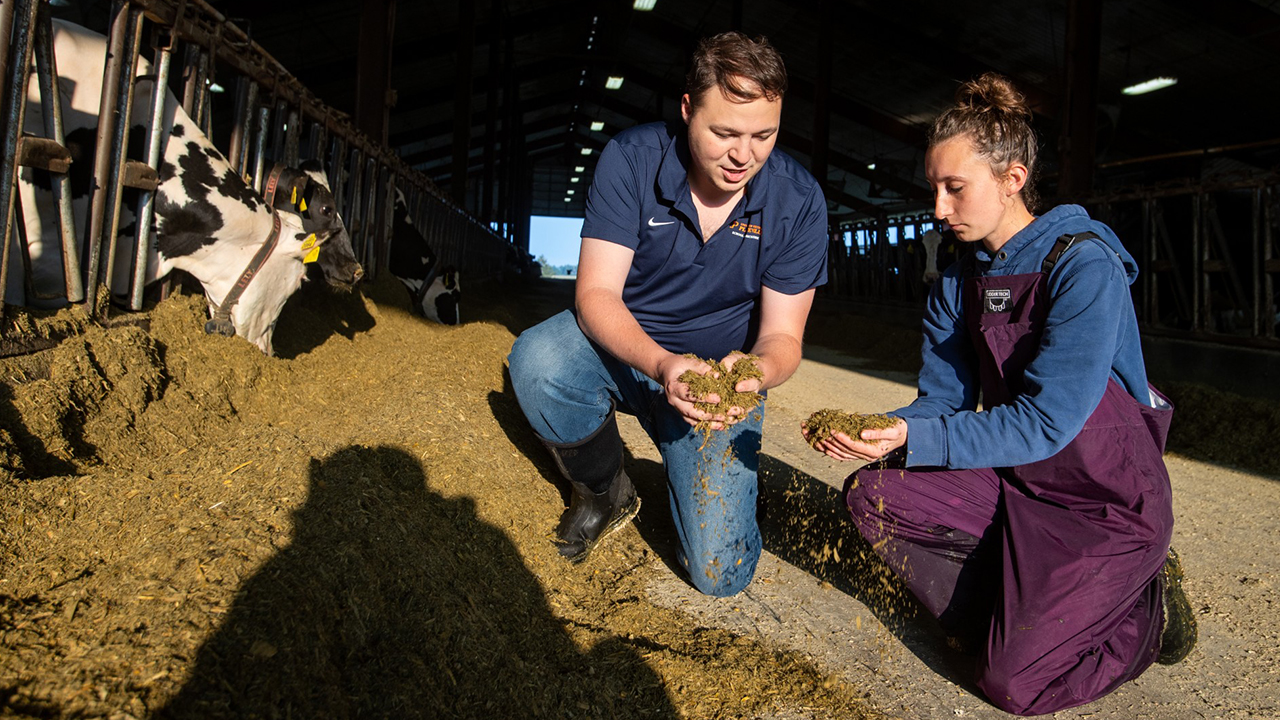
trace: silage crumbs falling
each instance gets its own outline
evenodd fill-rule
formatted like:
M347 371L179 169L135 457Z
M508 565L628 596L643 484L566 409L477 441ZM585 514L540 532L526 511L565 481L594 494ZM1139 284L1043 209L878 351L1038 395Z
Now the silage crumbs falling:
M842 433L855 440L861 440L861 432L870 429L887 429L893 427L898 421L898 417L882 414L867 414L849 413L835 409L823 409L813 413L803 424L808 431L807 440L811 447L837 433Z

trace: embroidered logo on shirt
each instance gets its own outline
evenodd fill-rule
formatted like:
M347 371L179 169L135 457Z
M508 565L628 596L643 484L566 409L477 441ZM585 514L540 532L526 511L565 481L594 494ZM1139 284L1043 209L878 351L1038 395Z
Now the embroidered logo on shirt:
M668 225L676 223L675 221L661 222L655 222L656 217L651 217L648 222L649 227L655 227Z
M757 225L749 224L744 221L739 220L732 223L729 228L733 235L750 239L760 240L761 226Z
M1011 290L1007 288L988 288L983 290L984 308L984 313L1010 313L1012 309L1010 301L1011 299Z

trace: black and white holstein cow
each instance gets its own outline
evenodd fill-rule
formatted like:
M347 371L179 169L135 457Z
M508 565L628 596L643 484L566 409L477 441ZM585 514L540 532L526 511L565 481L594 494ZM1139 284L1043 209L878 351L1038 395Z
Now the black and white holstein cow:
M315 163L280 172L274 207L245 183L166 88L161 160L144 282L150 283L179 268L199 280L215 319L206 329L241 336L271 356L274 325L287 299L301 286L307 262L318 261L331 285L349 288L363 276L321 167ZM67 143L77 161L72 163L72 187L77 227L84 227L107 43L103 36L70 23L54 21L54 44ZM24 299L22 278L8 277L6 302L39 305L37 298L54 295L62 285L61 247L56 238L53 208L47 173L22 169L22 204L36 298ZM124 193L112 288L123 293L132 269L134 220L129 200L132 193ZM153 84L150 65L140 57L131 132L141 140L149 114ZM26 125L27 132L44 134L38 84L32 78Z
M403 193L397 189L393 228L389 257L389 271L403 283L408 290L412 312L433 321L448 325L455 325L460 323L459 303L461 294L458 273L453 266L441 267L438 256L409 217L408 208Z

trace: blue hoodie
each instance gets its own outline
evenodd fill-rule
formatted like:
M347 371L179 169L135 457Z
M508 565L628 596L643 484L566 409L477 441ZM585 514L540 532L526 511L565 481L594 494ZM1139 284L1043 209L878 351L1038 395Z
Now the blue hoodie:
M994 256L979 244L974 249L977 276L997 276L1036 273L1059 235L1093 231L1101 239L1073 244L1053 270L1048 286L1051 305L1037 353L1024 372L1024 391L1009 404L977 412L980 388L978 361L967 328L962 299L961 262L955 263L944 272L931 291L924 318L923 366L920 373L918 399L893 413L906 421L908 427L907 466L936 466L960 469L1015 466L1041 460L1056 454L1077 435L1102 398L1110 377L1140 402L1150 404L1138 329L1129 287L1137 275L1137 264L1108 226L1093 219L1078 205L1056 206L1016 234Z

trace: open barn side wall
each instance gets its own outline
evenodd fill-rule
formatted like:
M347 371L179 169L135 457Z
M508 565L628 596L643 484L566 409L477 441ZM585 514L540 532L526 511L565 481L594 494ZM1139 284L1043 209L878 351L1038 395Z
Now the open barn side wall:
M1139 280L1131 289L1143 333L1232 345L1280 349L1280 178L1269 175L1244 179L1212 181L1199 184L1123 190L1083 201L1092 216L1110 225L1139 264ZM824 296L917 307L927 298L928 287L922 280L925 258L920 238L937 224L930 213L840 224L831 233L828 285L822 290ZM938 270L943 270L964 250L963 244L948 238L939 250Z

